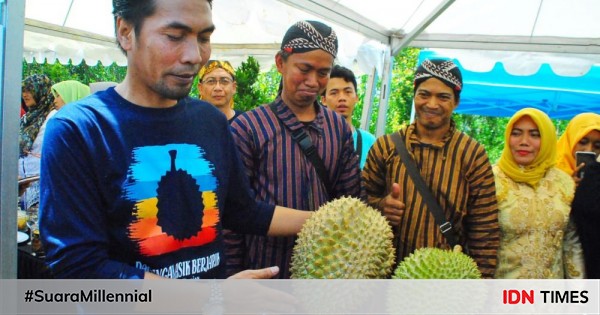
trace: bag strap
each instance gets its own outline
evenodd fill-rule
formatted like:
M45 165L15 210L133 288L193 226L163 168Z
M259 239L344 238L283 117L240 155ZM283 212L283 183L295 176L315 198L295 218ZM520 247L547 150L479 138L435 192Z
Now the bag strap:
M299 145L302 151L308 159L313 165L321 181L325 187L328 197L332 196L332 187L330 183L324 163L320 156L319 156L316 148L312 142L309 135L305 132L304 128L300 128L295 130L290 130L292 139ZM277 108L276 103L271 103L269 107L276 117L280 120L277 114Z
M357 134L357 142L356 151L358 154L358 158L359 164L362 160L362 137L361 133L359 129L355 129Z
M408 152L404 141L399 131L391 135L392 141L395 143L396 151L400 156L402 161L405 164L407 171L413 182L423 198L428 208L434 217L436 223L452 248L458 244L458 239L452 224L448 221L439 204L435 199L431 191L423 179L418 170L415 162Z

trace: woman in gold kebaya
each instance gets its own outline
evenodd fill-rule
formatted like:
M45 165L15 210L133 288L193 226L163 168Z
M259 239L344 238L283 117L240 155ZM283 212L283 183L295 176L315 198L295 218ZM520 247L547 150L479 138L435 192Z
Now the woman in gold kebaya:
M574 195L575 183L569 175L556 167L556 132L551 120L545 113L533 108L519 110L510 120L505 131L505 146L497 165L493 166L495 177L499 213L498 217L501 233L500 247L498 251L498 264L495 276L501 278L547 279L583 278L583 259L581 247L575 228L570 219L571 203Z

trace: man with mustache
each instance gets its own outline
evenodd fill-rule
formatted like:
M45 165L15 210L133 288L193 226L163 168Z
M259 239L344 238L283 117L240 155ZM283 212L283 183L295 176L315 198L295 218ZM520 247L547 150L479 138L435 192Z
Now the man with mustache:
M209 60L201 69L199 73L198 89L200 99L207 101L219 109L227 118L230 123L238 116L243 112L234 109L234 98L237 88L237 83L235 77L235 71L232 66L228 61L214 60Z
M440 205L445 220L451 224L438 224L429 208L407 172L406 162L401 158L391 135L379 137L371 149L362 173L369 204L383 212L394 229L398 263L417 248L426 247L450 248L447 227L454 231L458 242L476 262L484 277L492 279L496 266L496 254L499 244L498 212L494 178L491 165L484 147L476 141L457 129L451 117L454 109L458 106L462 87L462 76L456 64L449 60L424 60L415 73L414 88L414 105L416 112L415 122L398 131L410 158L416 162L417 174L423 178L427 189L431 191L435 203Z
M65 107L48 123L41 177L40 231L47 255L47 261L55 276L61 278L182 278L209 279L225 277L222 230L228 228L239 232L275 235L296 235L311 213L255 202L225 116L210 104L188 96L198 71L209 59L211 52L210 38L214 30L211 0L113 0L116 39L129 61L124 82ZM233 277L252 278L270 278L279 272L275 265L263 269L243 271Z
M270 104L244 113L232 122L232 130L257 200L302 210L313 211L328 201L339 197L360 195L360 180L358 160L354 151L351 126L339 115L318 103L317 99L326 87L338 48L337 37L332 28L318 21L300 21L290 27L283 38L280 51L275 56L276 67L283 77L279 96ZM289 264L296 237L270 237L245 235L245 268L259 268L275 264L281 268L280 278L289 278ZM316 152L316 158L321 160L323 171L316 171L315 162L304 153L300 145L309 141L315 146L311 152ZM296 139L300 132L304 132L304 136Z

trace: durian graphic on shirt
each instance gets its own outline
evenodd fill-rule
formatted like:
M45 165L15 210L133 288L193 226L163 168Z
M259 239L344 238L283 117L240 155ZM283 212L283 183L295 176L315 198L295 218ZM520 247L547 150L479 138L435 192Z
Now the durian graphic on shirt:
M132 211L133 219L128 228L130 239L138 245L139 253L144 256L156 256L169 253L187 247L200 246L214 241L217 236L217 225L219 221L216 193L218 183L213 173L214 165L205 158L204 150L196 145L184 144L168 144L170 145L141 147L132 150L133 158L128 173L128 182L125 186L125 198L135 201Z

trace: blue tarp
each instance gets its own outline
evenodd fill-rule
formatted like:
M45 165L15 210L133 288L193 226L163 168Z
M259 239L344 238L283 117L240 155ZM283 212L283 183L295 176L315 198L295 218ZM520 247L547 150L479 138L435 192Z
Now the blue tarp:
M460 60L453 59L459 66L463 75L464 86L461 95L461 101L455 112L465 114L474 114L499 117L510 117L518 110L527 107L532 107L542 110L552 118L559 119L570 119L577 114L584 112L591 112L600 113L600 65L593 65L588 73L582 76L570 77L555 74L549 64L544 63L534 75L514 75L507 72L502 63L498 62L489 72L478 72L467 70L461 66ZM428 58L446 58L432 50L422 50L419 57L419 63Z

